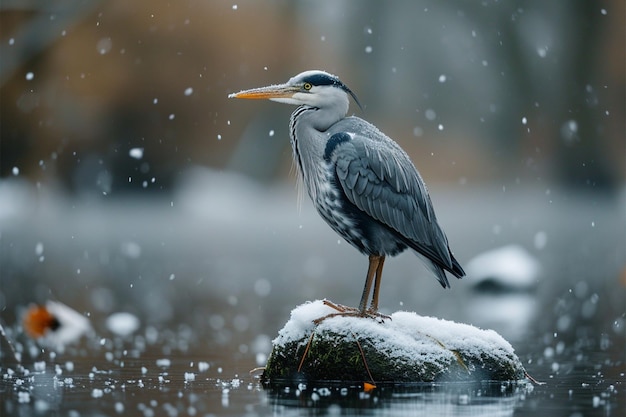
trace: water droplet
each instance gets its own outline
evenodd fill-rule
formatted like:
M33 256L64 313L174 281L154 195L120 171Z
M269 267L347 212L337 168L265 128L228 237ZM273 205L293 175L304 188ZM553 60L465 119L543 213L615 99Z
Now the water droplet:
M19 175L19 168L17 167L13 167L12 170L12 174L15 176Z
M269 280L262 278L257 280L254 284L254 292L260 297L265 297L269 295L271 291L271 284Z
M439 82L441 83L445 83L447 79L446 75L445 74L441 74L438 79Z
M369 46L369 45L365 47L365 53L370 54L373 50L372 46Z
M104 37L106 38L101 38L97 43L96 48L98 52L102 55L104 55L108 53L112 48L112 41L110 37Z
M232 6L232 10L236 10L238 9L238 5L237 4L233 4Z
M142 251L141 247L138 243L131 241L125 241L127 242L123 242L120 249L121 253L127 257L132 259L136 259L140 257Z
M578 140L578 125L576 120L570 119L564 123L561 127L560 132L562 138L566 144L571 144Z
M189 87L185 89L184 94L185 96L189 96L193 94L193 88L191 87Z
M274 136L275 132L274 130L270 130L269 132L269 136L272 137Z
M546 246L548 238L547 235L548 234L544 231L540 231L535 234L534 239L534 245L537 250L541 250L542 249Z
M25 76L25 79L28 81L30 81L34 79L34 73L32 72L27 72Z
M175 118L175 114L171 113L173 114L170 114L168 118L170 119L168 120L174 120Z
M435 111L431 109L427 109L425 112L425 117L429 120L431 121L436 119L436 113Z
M129 156L133 158L138 160L143 158L144 150L144 148L131 148L129 152ZM130 179L129 177L129 181L130 183Z
M540 56L538 57L544 58L547 56L548 48L546 47L538 47L537 50L537 54Z
M526 117L522 117L522 124L525 125L527 124L527 119Z

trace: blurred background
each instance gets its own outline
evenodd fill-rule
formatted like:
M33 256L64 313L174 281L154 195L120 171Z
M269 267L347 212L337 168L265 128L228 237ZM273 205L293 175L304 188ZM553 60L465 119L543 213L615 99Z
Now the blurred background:
M354 105L352 111L377 125L409 151L427 182L481 183L519 181L548 188L555 183L591 191L613 192L625 179L624 82L624 1L542 2L397 1L390 4L375 2L227 1L57 1L8 0L1 3L1 178L15 177L73 195L115 196L125 193L169 193L181 174L193 166L227 169L267 182L287 175L291 162L287 128L290 109L264 103L242 103L226 100L227 93L283 81L305 69L324 69L341 77L365 105L362 113ZM144 150L140 159L128 155L133 147Z
M563 409L562 415L578 415L584 407L604 410L603 415L625 408L623 355L626 348L626 45L626 3L622 0L437 1L433 0L378 1L2 0L0 4L0 322L26 363L43 355L23 334L19 320L28 304L58 300L89 319L98 339L58 361L85 359L85 365L65 374L85 378L92 368L119 372L128 352L138 360L121 380L140 380L157 359L172 356L181 363L210 363L216 378L241 374L264 364L275 336L296 304L325 297L342 304L357 305L368 261L339 238L319 217L306 196L299 206L288 138L289 115L295 108L281 104L227 99L229 92L283 82L306 69L322 69L335 74L358 95L363 111L353 104L350 111L374 124L407 150L428 185L439 220L468 276L445 291L409 252L386 262L380 302L383 313L406 310L494 329L511 342L531 375L540 380L556 379L526 403L526 416ZM117 312L126 312L140 324L121 335L119 327L105 324ZM88 382L73 389L72 399L101 407ZM129 410L153 400L149 391L122 397ZM12 359L4 338L0 338L0 368ZM206 407L226 408L220 387ZM7 397L21 391L15 387L2 390Z
M527 269L527 254L533 266L524 278L521 300L495 305L469 295L484 268L444 293L410 253L387 263L381 302L390 311L400 308L491 326L520 341L528 331L555 335L555 326L576 341L578 319L624 341L626 131L625 126L625 3L621 1L356 1L242 1L2 0L0 18L0 240L1 246L0 305L5 323L14 323L22 305L56 298L93 317L125 309L147 323L185 322L197 329L210 329L210 339L246 353L256 332L272 336L294 306L308 299L328 297L346 304L357 304L367 260L339 239L317 216L306 197L298 210L288 135L290 107L276 103L227 100L229 92L281 82L306 69L324 69L339 76L358 96L365 109L352 105L351 112L372 122L408 151L430 188L435 207L453 250L463 265L485 251L514 243L525 250L487 278Z

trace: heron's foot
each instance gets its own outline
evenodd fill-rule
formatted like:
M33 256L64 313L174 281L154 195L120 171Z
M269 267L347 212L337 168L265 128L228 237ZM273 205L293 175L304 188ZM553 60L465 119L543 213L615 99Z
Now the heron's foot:
M336 304L328 300L323 300L324 304L332 308L338 312L336 313L331 313L327 315L314 320L313 319L313 323L317 325L327 319L340 316L343 317L364 317L376 320L377 322L382 323L387 319L391 320L391 316L384 315L378 312L372 308L362 311L360 309L339 304Z
M370 307L370 309L368 309L366 313L368 317L374 318L381 323L384 323L385 320L392 320L391 316L385 315L375 310Z
M328 306L336 310L340 313L360 313L360 311L358 308L347 306L340 304L336 304L330 301L325 299L326 300L323 300L324 305Z

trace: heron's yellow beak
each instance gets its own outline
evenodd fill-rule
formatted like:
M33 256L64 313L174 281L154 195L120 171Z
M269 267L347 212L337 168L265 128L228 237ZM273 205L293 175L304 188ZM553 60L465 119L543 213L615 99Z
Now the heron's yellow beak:
M246 90L241 91L237 93L228 94L228 98L255 99L266 99L287 98L291 98L299 89L295 87L284 84L279 85L274 85Z

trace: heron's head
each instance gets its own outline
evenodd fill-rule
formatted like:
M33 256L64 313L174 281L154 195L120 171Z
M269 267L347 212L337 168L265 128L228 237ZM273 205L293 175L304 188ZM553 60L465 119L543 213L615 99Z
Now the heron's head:
M336 76L320 70L310 70L301 73L293 77L287 82L283 84L275 85L247 90L229 95L229 98L260 99L267 99L278 102L297 105L306 105L322 109L340 106L345 108L344 114L348 111L349 99L350 95L360 108L361 106L355 94L344 84Z

